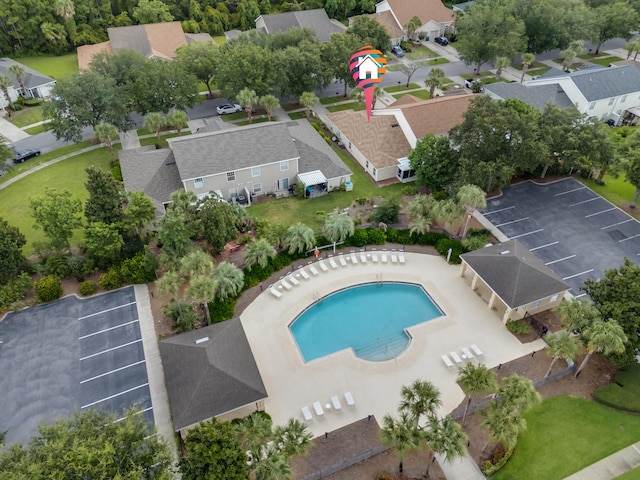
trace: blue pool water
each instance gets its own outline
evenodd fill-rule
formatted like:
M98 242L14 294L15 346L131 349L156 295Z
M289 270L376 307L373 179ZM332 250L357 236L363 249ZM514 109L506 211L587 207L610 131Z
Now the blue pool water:
M404 329L431 320L444 314L421 286L407 283L387 283L383 282L356 286L332 294L306 309L289 327L306 362L322 357L347 348L352 348L358 357L372 361L384 361L395 357L409 346L410 338Z

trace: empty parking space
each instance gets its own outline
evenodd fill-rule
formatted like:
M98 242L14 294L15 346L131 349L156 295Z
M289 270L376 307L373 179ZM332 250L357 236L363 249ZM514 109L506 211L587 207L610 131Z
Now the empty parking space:
M629 215L574 179L570 178L548 184L537 184L533 182L524 182L506 189L502 196L489 200L484 216L509 239L516 238L572 287L571 293L576 296L585 296L580 289L585 279L600 279L606 270L620 266L625 256L635 261L640 254L640 223Z
M120 418L125 410L136 407L151 425L154 420L141 333L133 287L81 300L74 296L7 316L0 324L0 367L4 373L0 380L0 430L8 430L7 443L24 442L36 433L37 424L41 421L50 421L78 410L97 408L115 412Z

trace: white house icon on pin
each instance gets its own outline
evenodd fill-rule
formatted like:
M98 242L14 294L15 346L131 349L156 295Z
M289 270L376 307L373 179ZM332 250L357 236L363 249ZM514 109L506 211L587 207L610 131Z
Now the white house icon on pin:
M372 56L368 54L365 56L358 58L357 66L359 70L359 80L372 79L378 79L378 71L381 66L378 62L375 61Z

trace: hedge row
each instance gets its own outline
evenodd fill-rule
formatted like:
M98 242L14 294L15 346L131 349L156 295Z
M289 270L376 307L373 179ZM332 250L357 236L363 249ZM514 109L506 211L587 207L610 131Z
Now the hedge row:
M33 286L33 281L31 275L23 271L19 276L11 280L6 284L0 287L0 311L24 299L27 295L29 291Z

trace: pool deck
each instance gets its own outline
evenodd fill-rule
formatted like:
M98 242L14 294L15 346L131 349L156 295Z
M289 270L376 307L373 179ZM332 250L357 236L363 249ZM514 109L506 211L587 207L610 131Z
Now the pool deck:
M379 419L388 414L396 415L401 388L417 379L428 380L439 388L443 403L441 414L451 412L464 399L464 394L455 381L458 369L445 367L441 355L454 351L461 355L460 349L476 343L484 353L483 360L490 368L543 348L546 344L540 339L524 345L508 332L497 313L488 309L487 305L459 276L460 266L448 265L441 256L406 253L406 264L358 263L332 269L326 261L329 271L323 272L317 267L319 274L308 279L299 278L299 284L289 290L281 289L282 296L278 299L266 289L241 315L241 320L268 394L265 406L276 425L285 423L291 417L303 420L301 407L308 406L315 420L307 423L314 436L319 436L371 415ZM410 282L422 285L446 315L407 329L413 339L407 349L394 359L382 362L371 362L360 359L349 349L305 363L287 326L315 299L346 287L380 280ZM341 411L324 408L336 394L342 405ZM351 391L356 406L349 408L343 395ZM325 414L319 417L314 412L313 402L320 402Z

